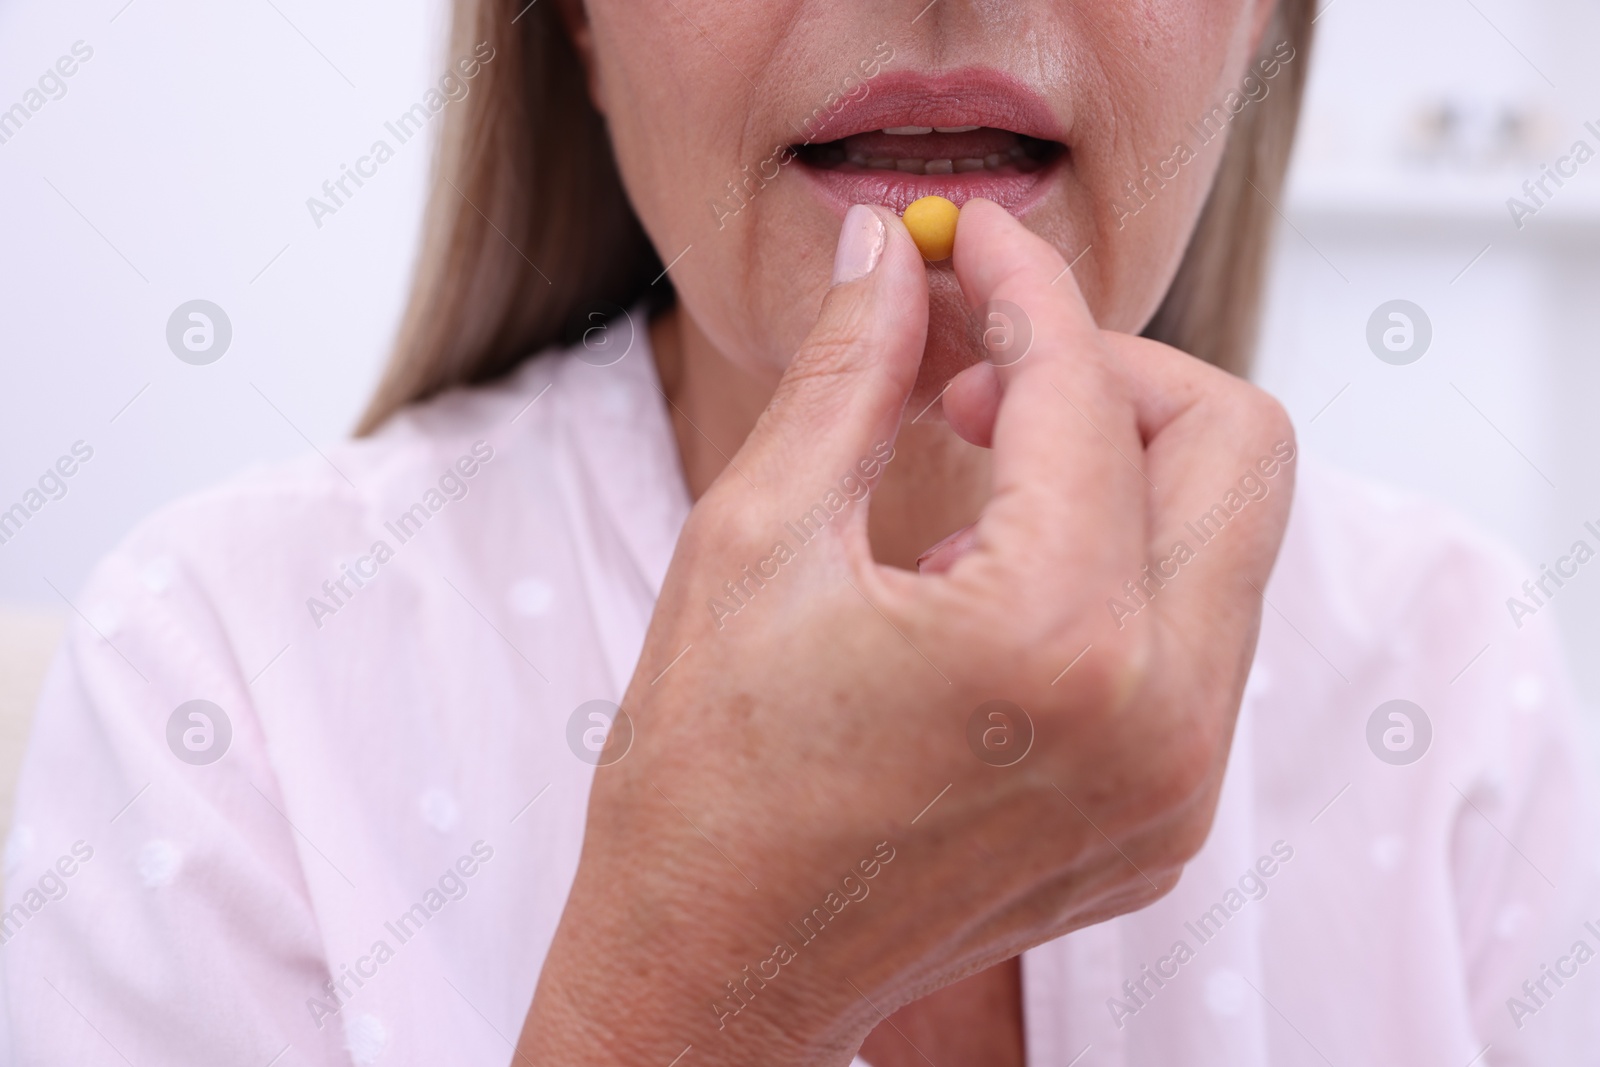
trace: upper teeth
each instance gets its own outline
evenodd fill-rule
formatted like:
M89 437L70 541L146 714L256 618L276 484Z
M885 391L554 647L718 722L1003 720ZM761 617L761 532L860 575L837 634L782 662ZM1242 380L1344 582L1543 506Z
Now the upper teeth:
M891 135L905 135L909 136L924 135L934 132L949 134L972 132L982 128L977 125L964 125L962 126L932 127L920 126L906 126L883 129L883 133Z

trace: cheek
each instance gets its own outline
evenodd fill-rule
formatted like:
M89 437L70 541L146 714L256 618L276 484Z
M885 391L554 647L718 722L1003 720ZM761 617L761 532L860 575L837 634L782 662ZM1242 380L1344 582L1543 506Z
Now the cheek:
M590 0L601 86L614 151L629 199L669 274L659 284L671 284L697 325L723 354L756 370L783 366L814 320L830 270L836 221L826 221L826 249L815 240L815 228L796 218L786 147L755 131L773 106L755 87L782 80L762 70L763 57L784 52L777 28L789 24L793 0L679 0L678 4L639 4L632 0Z
M756 376L775 381L816 321L831 275L838 222L819 209L797 187L797 175L784 173L760 192L745 211L724 230L704 240L706 257L676 279L683 303L721 353ZM689 256L698 256L702 249L699 242Z
M665 263L688 242L685 235L710 216L707 204L739 168L729 166L736 134L728 109L737 107L742 95L726 79L738 74L700 60L686 62L675 72L665 57L696 53L692 30L655 10L651 4L624 17L595 25L598 81L614 152L629 197Z
M1081 137L1075 146L1073 219L1090 250L1074 273L1102 328L1135 333L1148 323L1171 284L1210 191L1237 119L1230 114L1225 102L1248 73L1254 55L1253 26L1242 3L1235 2L1171 5L1155 34L1145 37L1138 67L1113 48L1098 65L1102 83L1081 112ZM1101 32L1125 41L1142 39L1130 26ZM1149 76L1150 69L1163 72L1159 82Z

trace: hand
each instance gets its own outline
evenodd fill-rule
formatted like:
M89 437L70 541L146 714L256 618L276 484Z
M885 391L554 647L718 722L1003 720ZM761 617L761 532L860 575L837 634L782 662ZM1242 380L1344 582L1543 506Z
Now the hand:
M955 379L944 401L952 426L993 450L993 494L978 522L919 575L880 566L870 557L863 490L888 458L919 363L927 329L926 270L898 218L879 208L846 219L876 254L871 270L830 290L817 324L742 450L691 512L623 706L635 722L633 751L596 773L577 883L551 949L519 1049L535 1063L669 1064L689 1045L688 1063L845 1064L883 1013L1045 940L1147 904L1169 889L1208 832L1257 631L1261 598L1286 522L1291 471L1274 469L1274 491L1232 513L1222 531L1202 545L1185 529L1275 454L1292 458L1292 432L1280 406L1247 384L1160 344L1098 330L1058 252L994 204L975 200L962 209L953 268L971 307L1007 300L1032 319L1032 349L1012 366L974 365ZM1032 746L1018 763L997 768L968 746L969 719L990 700L1013 701L1032 720ZM1109 600L1131 605L1125 581L1153 590L1136 612L1112 613Z

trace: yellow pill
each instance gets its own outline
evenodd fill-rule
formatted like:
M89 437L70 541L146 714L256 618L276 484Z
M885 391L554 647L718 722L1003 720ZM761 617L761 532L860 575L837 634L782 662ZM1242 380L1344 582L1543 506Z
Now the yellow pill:
M903 221L924 259L932 263L947 259L952 255L956 231L959 209L952 201L938 195L929 195L910 203L903 214Z

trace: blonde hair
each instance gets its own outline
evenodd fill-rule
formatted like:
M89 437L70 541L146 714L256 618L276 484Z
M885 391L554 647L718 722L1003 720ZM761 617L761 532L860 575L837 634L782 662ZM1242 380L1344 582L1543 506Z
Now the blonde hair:
M603 121L588 97L585 73L555 3L525 7L521 0L456 0L451 54L466 54L486 42L494 50L464 98L447 110L417 270L395 348L356 432L369 434L402 407L456 386L492 380L559 340L593 307L631 307L645 297L661 266L625 196ZM1145 334L1233 372L1245 373L1255 339L1275 209L1299 115L1312 27L1313 0L1280 0L1259 51L1264 59L1286 40L1295 51L1268 94L1234 119L1224 157L1177 274Z

